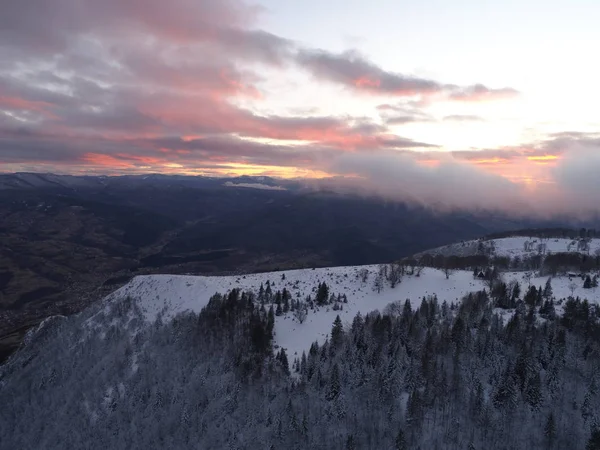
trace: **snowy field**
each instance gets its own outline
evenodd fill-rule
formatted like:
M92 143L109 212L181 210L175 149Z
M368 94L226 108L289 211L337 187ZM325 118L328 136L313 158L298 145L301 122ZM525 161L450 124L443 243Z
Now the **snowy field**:
M419 306L423 297L436 294L441 305L444 300L449 303L459 301L465 294L485 288L484 282L473 278L472 271L454 271L447 280L442 271L425 267L420 276L404 276L401 282L393 289L386 283L380 294L374 290L374 280L379 269L378 265L360 266L294 270L237 276L225 276L219 277L160 275L139 276L107 298L114 299L130 296L139 300L148 321L153 321L162 309L167 319L182 311L189 310L199 312L215 292L224 293L235 288L258 293L261 283L271 282L273 293L284 288L291 292L293 299L304 300L309 294L314 299L318 284L325 281L333 294L346 294L348 301L341 311L330 310L330 306L314 311L310 310L304 323L299 323L291 313L276 317L275 328L275 345L285 348L290 357L299 356L310 348L311 343L315 341L323 342L329 333L335 317L339 314L344 323L350 323L357 313L365 314L377 310L382 311L390 303L410 299L414 308ZM552 282L555 298L570 296L572 287L574 296L579 296L595 303L600 303L600 289L583 289L583 281L578 278L571 280L567 277L554 277ZM522 287L522 296L530 284L543 287L548 277L530 278L523 272L504 273L504 281L518 280ZM369 271L368 280L364 283L359 274L363 268Z
M600 239L589 239L587 246L583 246L583 240L579 240L560 238L552 238L546 239L526 237L513 237L493 240L496 250L496 254L500 256L522 256L528 254L538 253L542 244L542 253L577 252L593 254L600 250Z
M591 239L546 238L521 236L496 239L466 241L441 247L420 253L421 255L426 253L435 254L465 256L477 254L483 249L497 256L508 256L512 258L516 256L530 256L536 254L546 254L564 252L568 252L583 253L593 255L600 251L600 239L596 238Z

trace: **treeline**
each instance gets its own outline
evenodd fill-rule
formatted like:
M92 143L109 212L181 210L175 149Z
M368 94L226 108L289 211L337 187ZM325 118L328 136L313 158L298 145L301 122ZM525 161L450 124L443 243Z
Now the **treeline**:
M493 233L486 236L485 239L497 239L524 236L522 237L553 238L565 238L569 239L584 238L593 238L600 237L596 229L591 229L581 228L577 229L565 228L532 228L530 229L523 229L515 231L508 231Z
M523 256L516 256L512 258L507 256L490 256L482 254L463 256L454 255L450 256L424 254L419 259L407 258L398 263L405 271L414 268L431 267L439 269L462 270L471 270L478 269L483 270L488 267L495 267L501 270L527 271L532 270L540 271L542 275L553 275L564 274L568 272L585 272L600 271L600 255L590 255L582 253L566 252L559 252L547 254L534 254Z
M382 313L355 316L347 325L337 317L325 342L313 345L301 356L272 351L273 315L250 294L234 290L224 295L216 294L200 314L186 312L172 319L146 324L135 301L129 300L46 325L38 343L16 355L0 372L0 434L3 448L34 449L82 448L145 449L161 448L300 449L597 449L600 399L597 369L600 363L599 309L583 299L565 299L563 316L543 313L544 302L554 301L551 291L514 292L514 285L510 293L516 305L504 321L493 309L500 292L468 294L459 305L438 302L434 296L414 304L409 301L391 305Z

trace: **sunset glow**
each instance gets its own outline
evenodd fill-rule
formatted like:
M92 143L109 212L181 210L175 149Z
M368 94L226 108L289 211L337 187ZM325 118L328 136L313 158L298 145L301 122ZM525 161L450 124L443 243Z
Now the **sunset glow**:
M216 176L265 175L286 178L358 177L376 185L379 179L372 169L384 170L393 161L399 176L419 182L420 169L442 174L456 170L488 178L491 184L507 181L517 189L568 183L594 164L600 145L599 122L592 106L600 102L600 92L584 57L600 35L594 22L583 18L600 13L600 6L582 1L576 9L577 27L565 29L573 46L556 46L546 55L547 37L571 14L570 10L553 17L551 6L539 3L548 13L543 19L512 4L493 6L494 15L476 2L454 8L437 9L431 5L392 5L389 0L344 5L343 16L336 8L337 0L292 2L229 0L175 0L169 4L156 0L101 3L85 0L75 9L65 0L48 9L42 22L35 9L14 1L4 8L0 20L0 170L115 174L157 172ZM562 88L568 78L568 63L577 61L580 79ZM496 14L519 17L507 25L492 19ZM348 161L362 160L365 168L347 168Z

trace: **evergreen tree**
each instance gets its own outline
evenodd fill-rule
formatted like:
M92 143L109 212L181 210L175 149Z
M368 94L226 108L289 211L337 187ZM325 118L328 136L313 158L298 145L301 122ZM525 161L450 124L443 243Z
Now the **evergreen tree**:
M588 275L587 275L584 282L583 287L585 289L591 289L592 287L592 280L590 276Z
M344 337L344 331L342 322L339 315L337 315L332 327L331 334L331 344L332 348L338 349L342 345Z
M554 416L552 410L548 415L544 428L544 435L547 447L551 449L554 445L556 435L556 426Z
M326 283L322 282L323 283L319 283L316 298L316 303L319 305L323 305L327 304L329 297L329 289Z
M330 401L337 399L340 394L341 388L340 380L339 367L337 363L335 363L332 368L329 381L329 386L327 394L326 399Z
M546 282L545 285L543 292L543 297L546 301L551 299L553 295L553 291L551 281L552 277L549 277Z
M396 437L395 442L395 450L408 450L408 447L404 433L402 429L400 429Z
M586 446L586 450L600 450L600 428L596 427L594 427L591 432L591 435L588 441Z
M356 446L355 442L354 435L351 434L347 437L345 449L348 450L356 450L357 447Z
M536 287L532 285L533 286L530 286L526 294L525 293L524 301L526 305L531 306L535 306L537 302L538 298L538 292Z
M285 349L282 348L279 354L278 358L281 363L283 370L286 375L290 375L289 363Z
M525 393L525 400L529 405L532 411L538 411L540 408L542 402L541 383L539 372L536 372L528 381Z
M268 334L272 339L273 335L275 316L273 306L271 305L268 312L267 321L267 332Z

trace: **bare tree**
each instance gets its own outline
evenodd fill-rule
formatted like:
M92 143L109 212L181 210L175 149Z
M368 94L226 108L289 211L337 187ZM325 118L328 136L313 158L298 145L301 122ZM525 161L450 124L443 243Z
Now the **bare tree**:
M362 283L366 283L368 279L369 275L369 270L365 268L363 268L359 270L357 276L361 281Z
M305 320L307 316L307 310L304 304L301 305L301 306L297 308L294 312L294 316L299 323L302 324Z
M424 267L423 261L424 260L420 259L416 261L415 266L415 276L419 277Z
M443 267L443 271L447 280L450 276L454 271L454 270L450 265L448 259L446 259L446 260Z
M389 267L387 274L388 274L388 280L390 283L391 288L393 288L398 284L400 283L401 279L401 268L399 264L392 263Z
M568 286L569 289L571 293L571 296L575 295L574 294L575 289L577 288L577 284L573 281L571 281Z
M385 277L384 272L385 271L380 270L376 276L375 281L374 279L373 289L378 293L379 293L383 290Z

